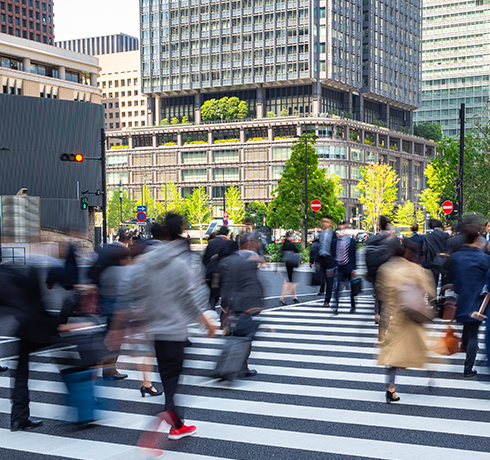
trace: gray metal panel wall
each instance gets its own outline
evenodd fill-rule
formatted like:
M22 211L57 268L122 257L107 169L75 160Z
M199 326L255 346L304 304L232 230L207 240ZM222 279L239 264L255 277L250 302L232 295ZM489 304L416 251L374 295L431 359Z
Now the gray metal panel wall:
M0 147L9 147L12 151L0 151L0 195L15 195L21 187L28 187L28 195L41 197L41 226L63 231L73 228L78 229L87 229L87 212L80 209L77 198L77 180L80 185L80 191L88 190L93 191L101 187L101 175L100 162L86 160L82 163L62 162L58 157L63 153L81 153L86 157L100 157L100 137L103 124L103 110L101 105L88 103L0 94ZM89 199L89 206L101 205L100 198L90 194Z

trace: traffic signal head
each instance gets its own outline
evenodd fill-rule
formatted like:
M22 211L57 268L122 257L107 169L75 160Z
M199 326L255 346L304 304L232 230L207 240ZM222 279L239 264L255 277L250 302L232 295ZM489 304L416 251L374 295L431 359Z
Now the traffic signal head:
M87 210L88 208L88 197L84 196L80 198L80 208L83 210Z
M63 153L60 157L61 161L79 162L83 162L83 155L79 153L77 154L71 154Z

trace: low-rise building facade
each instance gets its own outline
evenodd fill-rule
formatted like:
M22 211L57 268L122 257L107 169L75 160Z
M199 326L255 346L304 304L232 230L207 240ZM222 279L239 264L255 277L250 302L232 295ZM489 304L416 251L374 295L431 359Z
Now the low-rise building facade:
M359 216L362 212L357 185L360 179L360 167L367 164L381 162L391 165L400 178L398 201L416 200L424 185L424 168L435 153L435 145L430 141L366 123L331 116L327 117L279 117L236 122L184 124L107 133L107 167L108 189L118 190L121 182L134 198L139 198L143 185L149 187L154 198L161 201L165 200L165 182L174 181L183 197L188 196L196 187L204 186L215 208L215 215L219 215L224 191L231 185L239 186L244 202L257 201L269 202L289 156L292 143L304 132L317 135L316 149L321 167L340 177L343 188L341 199L346 205L347 217L353 219Z
M97 79L100 69L97 58L24 39L3 34L0 39L0 92L6 94L87 102L99 104L101 100L101 92L97 87Z

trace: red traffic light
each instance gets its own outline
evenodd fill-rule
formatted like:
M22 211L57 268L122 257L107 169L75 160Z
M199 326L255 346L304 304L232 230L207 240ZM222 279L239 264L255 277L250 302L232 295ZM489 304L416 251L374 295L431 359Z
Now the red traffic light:
M60 157L61 161L79 162L83 162L84 157L83 156L82 154L71 154L63 153Z

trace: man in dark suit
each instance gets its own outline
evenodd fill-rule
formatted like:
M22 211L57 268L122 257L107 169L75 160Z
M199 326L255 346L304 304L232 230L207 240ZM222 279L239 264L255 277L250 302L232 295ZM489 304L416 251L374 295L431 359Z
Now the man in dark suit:
M11 431L18 431L41 426L43 421L30 419L29 404L28 376L29 354L53 343L53 337L57 334L58 319L47 312L44 306L42 299L38 271L31 267L22 267L2 266L0 270L0 304L6 312L14 315L19 325L16 335L19 339L18 363L15 373L15 381L12 393L11 426Z
M326 216L321 219L321 223L324 230L320 235L319 240L320 247L319 248L317 261L320 265L320 269L324 275L326 283L324 307L329 307L333 289L335 268L336 265L334 248L335 246L336 234L333 230L333 220L331 216Z
M436 288L437 288L439 282L440 268L436 263L438 256L443 253L448 239L448 234L443 231L441 221L434 219L430 220L430 227L433 231L425 236L423 243L423 250L425 257L425 261L424 266L432 271L434 277ZM442 283L445 284L443 279Z
M348 226L347 222L343 221L338 225L337 231L338 235L334 245L337 265L337 283L335 291L335 304L333 308L333 313L338 315L339 293L341 284L352 281L356 276L356 241L349 235L345 231ZM356 307L352 288L351 289L351 307L350 312L354 314Z
M220 297L219 262L224 258L230 255L238 249L236 243L228 238L229 228L226 226L222 226L219 231L217 236L208 242L208 245L202 259L206 269L206 280L210 288L210 298L209 303L211 309L214 309Z
M419 233L418 234L419 227L417 223L414 223L411 227L412 234L408 237L416 244L417 250L416 259L416 263L421 264L424 262L424 254L423 249L424 235Z

